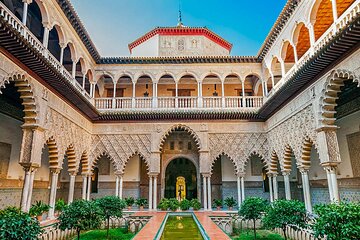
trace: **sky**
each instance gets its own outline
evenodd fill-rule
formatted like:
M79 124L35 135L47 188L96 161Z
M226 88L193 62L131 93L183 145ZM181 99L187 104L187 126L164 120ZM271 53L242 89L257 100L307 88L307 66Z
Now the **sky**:
M185 26L196 27L206 27L234 45L230 55L237 56L252 56L257 54L270 30L286 3L286 0L71 0L73 5L101 56L108 57L129 56L128 44L132 42L146 33L156 27L167 27L176 26L178 21L179 3L180 2L182 17L182 21Z

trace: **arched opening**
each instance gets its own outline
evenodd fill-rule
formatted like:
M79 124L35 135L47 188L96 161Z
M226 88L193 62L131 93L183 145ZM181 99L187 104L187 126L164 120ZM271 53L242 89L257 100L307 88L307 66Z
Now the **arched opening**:
M190 200L197 197L197 173L196 168L193 162L189 159L180 157L174 159L167 165L165 175L165 198L171 198L184 199L184 195L185 193L185 198ZM185 180L185 184L180 183L180 177L183 177Z
M203 106L207 108L221 108L222 104L221 100L222 92L222 86L221 79L216 75L208 75L203 79L202 84L202 88Z
M173 98L175 91L175 78L172 76L168 74L161 76L158 82L157 87L158 104L158 108L175 108L175 99Z
M338 17L339 17L356 1L354 0L336 0L337 5L337 9Z
M285 41L283 44L281 52L281 57L284 61L285 69L285 73L287 73L295 63L296 61L294 53L294 49L292 45L289 41Z
M149 195L149 183L148 166L145 160L142 156L138 154L134 154L134 155L130 157L125 166L123 172L124 173L123 178L123 198L128 197L132 197L136 199L141 197L148 199Z
M143 75L137 79L137 81L135 85L135 91L136 103L135 101L136 108L151 108L152 106L152 102L153 90L152 81L151 77L147 75Z
M282 75L282 67L280 61L277 57L275 57L272 59L271 66L271 73L273 74L274 82L274 86L276 86L279 81L280 81L283 76Z
M305 24L301 22L302 23L298 23L295 29L293 37L293 42L296 47L297 55L299 59L307 52L311 45L310 41L310 37L309 30L305 25Z
M28 6L28 13L27 18L26 25L28 28L35 36L41 43L43 40L44 30L43 23L42 25L43 18L42 13L38 4L35 0Z
M61 50L60 43L58 28L58 26L54 26L50 32L49 31L48 49L53 56L59 61L60 61Z
M90 81L93 81L93 75L90 69L89 69L86 74L85 77L85 81L84 88L87 93L90 94L90 85L91 85Z
M109 80L107 80L109 89L109 91L106 97L116 97L116 103L115 107L118 108L130 108L132 107L133 87L134 87L133 82L130 76L126 75L122 75L118 80L115 87L115 91L110 89L112 85L111 85Z
M110 98L114 97L114 84L113 80L111 76L105 74L100 77L95 86L95 98Z
M334 22L332 8L332 2L328 0L317 0L314 5L311 12L310 19L311 23L313 24L314 28L315 41L319 39L332 24Z
M189 108L196 107L197 105L198 87L196 78L192 75L184 75L179 79L178 84L177 94L178 98L178 108ZM174 91L172 96L176 96L176 91Z
M212 167L211 182L211 196L213 200L218 199L223 200L228 197L232 197L237 200L237 195L235 191L233 191L236 187L236 183L237 179L236 174L236 167L231 159L225 154L220 154L213 163Z
M22 1L16 0L1 0L1 1L21 22L22 20L23 13L23 9L24 3Z
M85 62L83 58L80 58L76 64L75 71L75 78L77 82L78 82L80 86L83 86L83 79L84 81L83 76L84 78L83 72L85 72Z
M242 97L243 93L242 84L240 77L237 75L231 74L227 76L226 75L224 82L225 102L225 106L229 108L238 108L242 106Z
M185 178L186 186L186 199L197 198L200 200L201 193L200 189L201 185L199 169L199 161L198 144L195 139L195 136L193 135L184 128L180 127L175 127L169 131L161 145L160 165L161 177L161 197L170 196L176 196L176 178L181 176Z
M64 47L63 58L63 63L62 63L65 69L71 74L72 72L73 59L75 59L75 50L73 44L69 42L65 48Z

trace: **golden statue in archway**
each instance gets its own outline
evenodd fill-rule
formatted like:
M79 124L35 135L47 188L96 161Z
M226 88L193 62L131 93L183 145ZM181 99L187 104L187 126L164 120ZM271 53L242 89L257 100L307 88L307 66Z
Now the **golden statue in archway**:
M178 197L176 197L178 201L181 201L185 199L186 197L186 187L185 178L181 176L180 176L176 178L176 196Z

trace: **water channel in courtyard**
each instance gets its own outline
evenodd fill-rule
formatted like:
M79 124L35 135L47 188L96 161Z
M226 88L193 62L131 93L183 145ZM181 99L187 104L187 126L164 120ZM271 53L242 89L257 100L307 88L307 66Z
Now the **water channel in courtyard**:
M185 239L192 240L203 240L209 239L204 230L199 222L196 218L194 214L190 213L188 214L168 214L165 218L155 239L166 240L180 239L187 240Z

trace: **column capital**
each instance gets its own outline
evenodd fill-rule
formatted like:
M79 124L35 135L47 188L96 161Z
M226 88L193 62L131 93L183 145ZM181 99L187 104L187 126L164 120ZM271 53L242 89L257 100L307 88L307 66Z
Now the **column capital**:
M152 172L147 175L150 177L156 177L160 174L156 172Z
M203 177L211 177L211 173L201 173Z
M321 165L324 169L326 172L331 173L336 173L336 171L338 163L336 162L324 162L326 163L321 163Z
M23 168L24 171L29 172L27 171L34 172L40 167L39 164L35 163L20 163L20 164Z
M283 171L282 174L284 176L289 176L291 173L291 171Z
M63 168L50 168L50 172L53 174L59 174L62 169Z
M69 176L72 177L76 177L77 173L78 172L69 172Z
M308 174L308 173L310 169L308 168L299 168L299 171L302 175L307 174Z
M246 173L244 172L239 172L235 175L239 178L245 177Z

